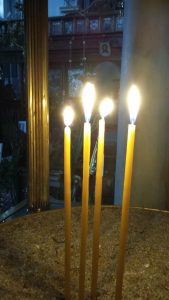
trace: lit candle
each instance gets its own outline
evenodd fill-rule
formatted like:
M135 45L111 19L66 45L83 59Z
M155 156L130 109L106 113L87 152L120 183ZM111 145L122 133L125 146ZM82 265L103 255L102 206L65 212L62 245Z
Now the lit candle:
M113 108L113 103L111 99L107 98L105 98L101 103L99 109L101 117L99 121L98 145L97 156L96 176L95 187L95 203L94 210L93 239L93 243L92 264L92 272L91 293L91 297L93 300L96 299L97 284L98 272L99 250L99 240L100 228L101 210L102 188L102 176L103 172L104 156L104 140L105 126L105 122L104 118L110 113L112 112Z
M82 203L81 226L81 234L80 257L80 263L79 286L79 300L83 300L84 299L85 289L85 274L86 252L87 241L88 221L88 210L89 188L89 176L90 154L90 147L91 133L91 129L90 120L95 100L95 89L94 85L88 82L87 82L83 89L82 98L83 106L85 117L84 129L83 146L83 172L82 195Z
M123 276L124 272L125 254L125 248L127 239L128 225L128 219L130 202L131 188L132 169L133 163L134 144L135 138L135 130L136 126L134 124L136 119L140 104L140 95L138 90L136 86L132 85L129 91L128 96L128 102L130 118L131 124L128 125L128 136L127 140L126 159L125 166L124 181L123 192L122 207L122 211L120 231L120 237L119 254L117 262L116 286L115 299L118 300L122 299L122 294Z
M64 135L64 202L65 230L65 298L66 300L70 300L71 299L70 278L70 267L71 247L71 167L70 162L71 140L71 131L69 126L70 126L72 122L74 117L74 113L71 107L67 106L64 110L64 122L65 126Z

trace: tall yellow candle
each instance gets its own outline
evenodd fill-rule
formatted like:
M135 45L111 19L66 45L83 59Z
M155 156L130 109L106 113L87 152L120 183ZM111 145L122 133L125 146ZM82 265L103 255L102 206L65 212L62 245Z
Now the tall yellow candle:
M83 172L82 195L82 202L81 225L81 233L80 256L80 262L79 285L79 300L84 300L85 296L85 276L86 254L87 241L88 223L88 211L89 189L89 175L90 155L91 127L90 123L89 123L95 98L95 94L94 85L90 83L87 83L84 88L82 98L83 96L83 105L85 116L86 121L84 124L83 150Z
M97 163L96 173L95 194L95 199L94 214L93 235L93 243L92 264L92 272L91 293L91 297L92 299L96 299L97 284L98 270L99 249L99 241L100 227L101 209L102 189L102 174L103 170L104 152L104 139L105 125L105 121L106 120L102 119L99 122L99 131L98 142Z
M70 160L71 154L70 156L71 150L71 131L69 126L72 122L74 114L72 110L69 106L65 108L64 113L64 122L66 126L64 132L64 205L65 227L65 298L66 300L70 300L71 298L70 278L71 256L71 167Z
M133 162L134 148L135 134L135 130L136 126L134 124L138 112L140 101L140 96L137 87L133 85L129 91L128 99L130 116L131 123L128 127L127 147L126 152L125 172L124 175L123 197L122 202L122 211L120 231L120 238L119 253L117 262L116 285L115 300L122 300L122 291L123 279L125 260L125 251L127 238L128 228L128 221L130 201L131 189L132 170Z
M90 146L91 128L90 123L85 123L84 126L84 138L83 159L83 175L82 196L82 205L81 226L81 238L80 259L80 266L79 287L79 300L84 299L85 283L85 273L86 253L87 241L88 221L88 209L89 189L89 174L90 154Z
M120 237L120 243L119 247L120 247L118 259L117 264L116 286L116 295L115 299L118 300L122 299L122 289L123 279L124 267L125 249L127 236L128 226L128 221L129 207L131 188L132 165L133 161L134 143L135 135L135 125L129 125L128 128L127 150L126 155L126 164L125 168L124 185L123 195L122 214L121 218Z
M101 102L100 107L100 113L102 117L99 121L98 146L97 155L96 178L95 187L95 199L94 214L93 235L93 242L92 263L92 272L91 293L91 297L93 300L96 299L97 287L98 272L99 250L99 241L100 229L101 211L102 189L102 176L103 172L104 154L104 142L105 126L105 122L104 117L112 111L113 107L113 103L111 99L107 98Z

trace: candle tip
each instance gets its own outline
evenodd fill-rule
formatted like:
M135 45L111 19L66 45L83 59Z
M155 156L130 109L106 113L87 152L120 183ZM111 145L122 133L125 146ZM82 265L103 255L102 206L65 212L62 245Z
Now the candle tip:
M113 111L114 107L114 103L113 103L112 99L111 99L107 97L103 99L100 104L99 109L100 114L103 119L109 114Z
M133 84L130 88L128 92L127 99L129 111L130 119L131 124L134 124L136 120L137 116L140 106L141 98L139 90L137 86Z
M86 122L89 122L90 120L93 108L96 96L95 87L93 83L87 82L84 87L82 93L82 100L83 106L85 117Z
M74 117L74 112L71 106L66 106L63 112L64 122L65 126L70 126L72 124Z

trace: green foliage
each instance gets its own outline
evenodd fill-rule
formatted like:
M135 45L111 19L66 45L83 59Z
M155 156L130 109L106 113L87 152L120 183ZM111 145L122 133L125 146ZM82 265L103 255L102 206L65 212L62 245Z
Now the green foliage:
M17 20L19 21L7 21L3 22L3 25L1 24L1 29L2 27L3 26L4 30L4 32L2 33L0 35L0 41L1 47L5 47L21 49L23 50L24 42L24 23L25 22ZM2 32L2 29L1 31Z
M19 18L21 20L14 20L2 21L0 24L1 27L0 42L1 47L5 47L21 49L23 50L24 44L24 21ZM18 1L18 2L15 3L15 8L18 13L23 16L20 18L23 18L24 10L24 5Z

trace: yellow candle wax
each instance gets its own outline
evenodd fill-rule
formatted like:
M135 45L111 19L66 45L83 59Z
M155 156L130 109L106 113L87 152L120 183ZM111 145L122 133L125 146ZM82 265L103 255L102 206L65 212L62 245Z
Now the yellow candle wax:
M71 136L71 132L70 127L66 126L64 132L64 198L65 226L65 298L66 300L70 300L71 298L70 283L70 267L71 247L71 175L70 158L70 154L71 142L70 138Z
M82 194L82 205L81 226L81 235L80 256L80 264L79 285L79 300L83 300L84 298L85 286L85 273L86 253L87 240L88 222L88 210L89 190L89 174L90 154L90 147L91 131L91 127L89 122L85 122L84 125L83 149L83 173Z
M119 254L117 264L116 285L116 290L115 299L117 300L121 300L122 298L122 291L123 279L124 267L125 253L125 249L127 237L128 227L128 223L129 207L130 203L131 185L132 172L133 160L134 147L135 133L135 125L129 125L128 128L127 148L126 153L125 171L124 178L123 196L122 203L122 214L121 218L120 237Z
M96 175L95 190L95 199L94 214L93 243L92 264L92 274L91 293L91 297L93 300L96 299L97 284L98 272L99 250L99 241L100 227L101 209L102 189L102 175L103 171L104 153L104 142L105 124L105 120L101 119L99 122L98 146L97 157Z

